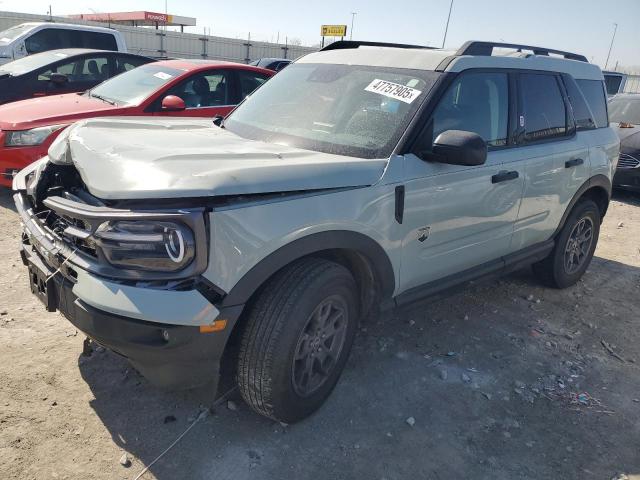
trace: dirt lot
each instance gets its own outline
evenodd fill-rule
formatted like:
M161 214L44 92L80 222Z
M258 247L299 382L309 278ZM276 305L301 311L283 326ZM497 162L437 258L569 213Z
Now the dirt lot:
M563 292L541 288L527 270L497 281L483 281L443 301L418 304L362 326L346 371L329 401L316 415L297 425L284 426L253 414L237 397L235 410L224 404L202 420L142 478L149 479L369 479L532 478L592 479L634 478L640 471L640 200L630 194L617 194L604 224L595 260L581 283ZM132 479L188 427L203 406L212 403L207 391L168 393L151 388L121 357L98 350L89 357L81 356L83 337L59 315L47 313L28 291L25 272L17 252L19 225L7 191L0 193L0 364L0 479ZM133 464L126 469L119 461L126 451Z

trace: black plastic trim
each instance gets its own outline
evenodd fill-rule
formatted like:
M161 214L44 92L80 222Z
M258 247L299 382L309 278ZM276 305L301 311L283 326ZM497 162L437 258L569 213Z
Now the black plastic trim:
M552 250L554 246L554 240L551 239L505 256L448 276L408 290L395 297L395 305L400 306L426 298L435 297L445 292L449 293L456 287L464 285L473 280L494 275L500 275L506 272L516 270L541 260L545 258Z
M269 255L257 264L238 281L221 303L219 307L226 307L246 303L265 281L275 273L297 259L326 250L351 250L359 253L368 259L374 272L383 297L389 297L393 294L395 287L395 276L392 264L384 249L374 240L363 234L350 231L335 230L313 234L294 241L282 247Z
M371 46L384 47L408 49L435 49L435 47L424 46L420 45L402 44L380 42L368 41L363 41L343 40L334 42L324 47L319 51L325 51L343 49L354 49L363 46Z
M402 224L403 222L404 211L405 199L405 185L400 185L395 187L395 218L398 224Z
M611 198L612 190L612 182L605 175L599 174L585 181L574 195L569 203L553 236L555 237L562 229L571 211L575 205L580 199L586 191L592 188L597 187L604 189L609 199Z
M456 56L468 55L477 56L492 56L493 48L507 48L521 50L530 50L536 55L548 56L550 53L560 55L567 59L580 61L588 63L588 59L583 55L560 50L528 45L496 42L484 41L467 41L456 51Z

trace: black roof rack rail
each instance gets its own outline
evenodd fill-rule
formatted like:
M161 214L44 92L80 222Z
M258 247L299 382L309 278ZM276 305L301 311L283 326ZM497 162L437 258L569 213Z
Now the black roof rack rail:
M364 46L390 47L394 48L417 49L434 49L435 47L417 45L401 44L379 42L365 41L345 40L341 40L332 43L324 47L320 51L336 50L343 49L353 49Z
M455 55L457 56L464 55L487 56L491 56L494 48L506 48L515 49L519 51L524 50L530 50L536 55L548 56L550 53L560 55L567 59L580 61L588 63L588 59L582 55L564 51L534 46L517 44L482 41L467 41L459 48Z

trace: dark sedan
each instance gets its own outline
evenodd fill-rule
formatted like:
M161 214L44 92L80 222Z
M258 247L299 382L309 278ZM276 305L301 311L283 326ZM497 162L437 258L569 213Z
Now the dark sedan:
M289 65L292 61L291 59L275 58L263 58L254 61L250 63L250 65L271 70L277 72Z
M611 123L617 126L617 132L621 141L621 146L619 160L613 182L615 186L640 191L640 94L618 94L609 101L609 116Z
M28 56L0 66L0 104L37 97L59 94L79 92L89 89L104 81L121 73L154 61L150 58L121 52L81 49L64 49L45 52Z

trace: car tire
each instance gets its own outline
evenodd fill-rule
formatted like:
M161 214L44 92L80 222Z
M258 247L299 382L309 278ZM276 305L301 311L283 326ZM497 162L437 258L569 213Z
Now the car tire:
M596 203L589 199L585 199L578 202L569 215L564 225L555 240L554 248L548 257L533 265L534 272L543 283L554 288L566 288L574 284L581 278L591 262L598 240L601 221L600 211ZM590 236L587 242L586 236Z
M280 271L267 283L250 307L240 346L236 378L242 398L257 413L281 422L293 423L307 417L319 408L330 394L337 382L347 360L356 331L359 313L358 289L351 273L342 265L321 258L304 258Z

